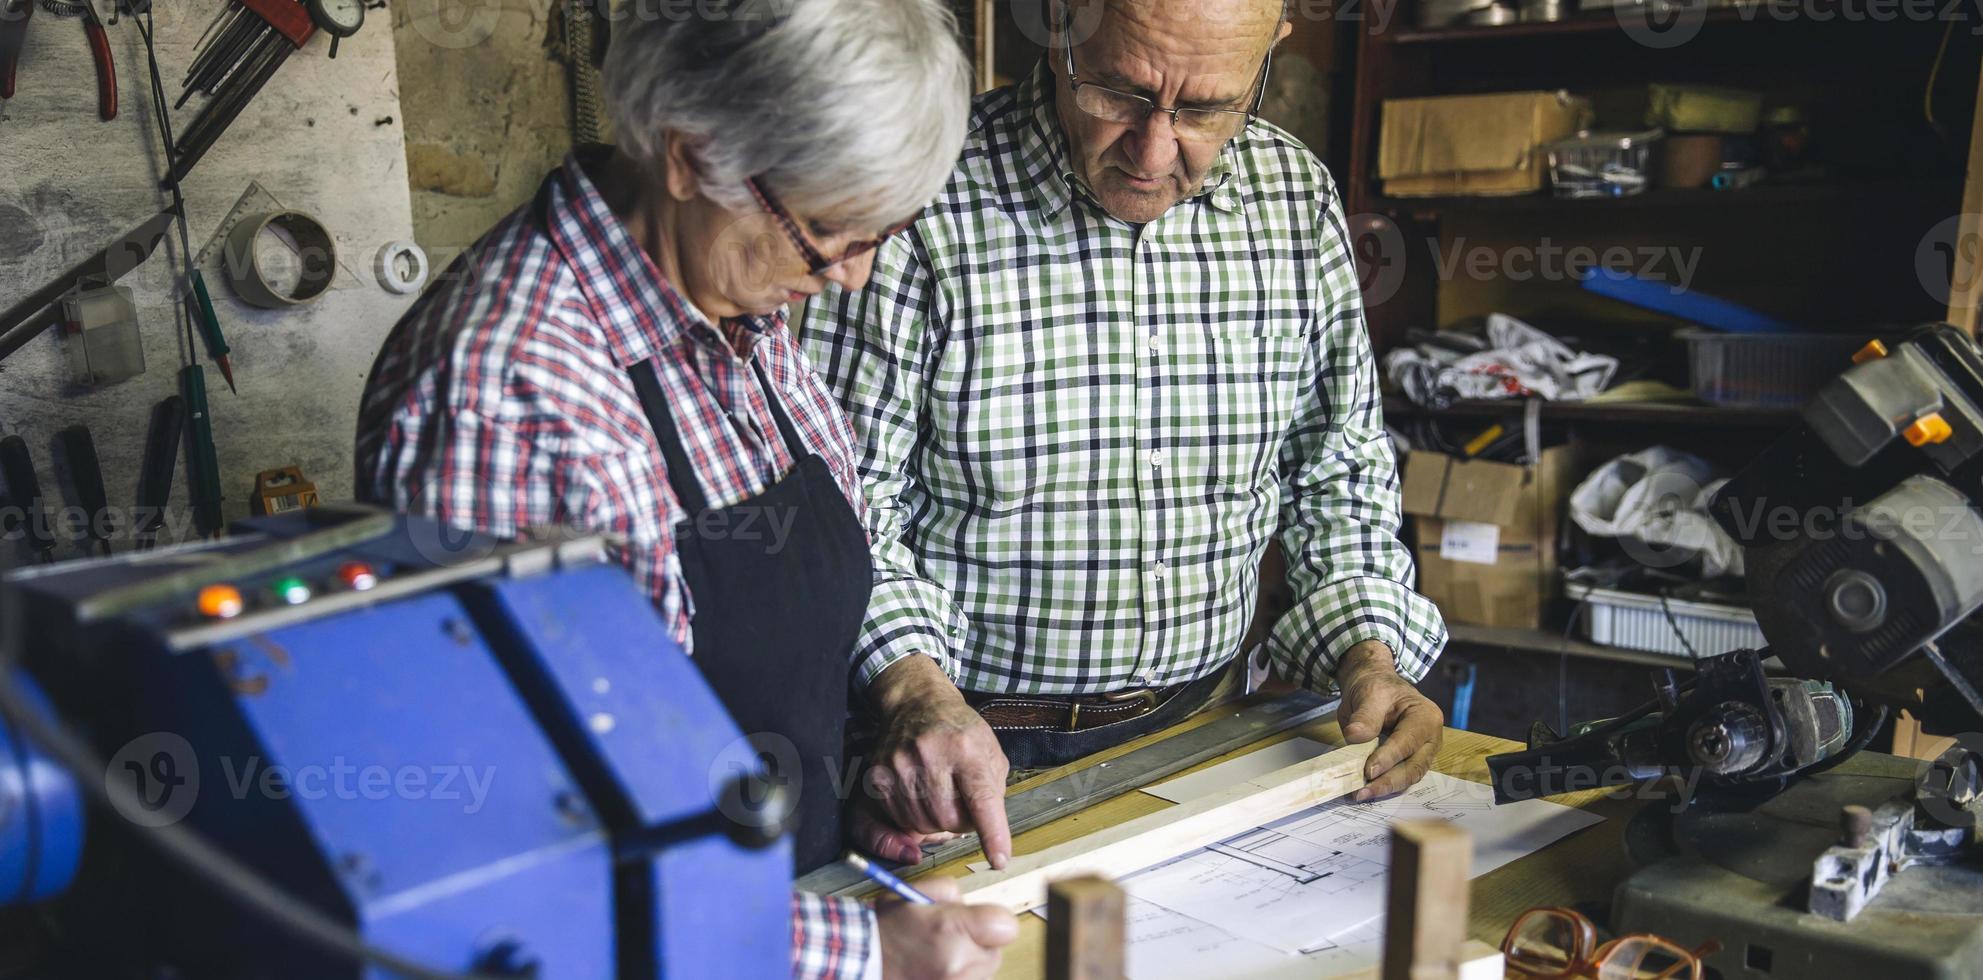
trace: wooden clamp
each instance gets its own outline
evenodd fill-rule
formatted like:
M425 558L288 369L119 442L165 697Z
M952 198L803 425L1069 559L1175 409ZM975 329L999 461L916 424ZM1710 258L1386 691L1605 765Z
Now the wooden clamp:
M1392 827L1387 914L1384 937L1383 980L1457 980L1464 960L1473 846L1468 832L1443 820L1402 822Z
M1122 980L1126 975L1126 895L1119 886L1101 877L1085 876L1056 881L1049 886L1046 950L1046 980Z

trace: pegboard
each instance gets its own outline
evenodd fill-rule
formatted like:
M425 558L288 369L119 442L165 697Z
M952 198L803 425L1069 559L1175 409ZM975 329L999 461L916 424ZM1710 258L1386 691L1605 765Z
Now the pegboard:
M191 351L205 366L228 521L246 515L257 471L299 465L328 501L350 498L356 408L373 357L386 333L414 298L383 289L372 272L375 255L387 243L413 239L391 20L382 3L332 60L322 33L291 57L183 183L192 249L197 252L252 180L285 205L317 216L334 237L340 263L330 291L314 304L280 311L255 309L234 296L216 253L203 268L232 356L240 394L230 393L201 345ZM128 15L108 27L119 85L120 115L110 123L99 120L92 62L81 23L40 11L30 20L14 99L0 103L0 308L8 307L169 205L169 194L158 186L164 154L151 109L143 38ZM82 390L69 382L59 329L38 337L0 363L0 435L22 434L32 450L48 504L60 508L76 504L55 452L55 433L79 422L92 428L112 508L133 507L152 407L177 391L177 371L188 354L174 275L184 264L176 231L146 263L119 282L135 292L147 361L147 373L113 386ZM198 37L224 5L222 0L184 0L155 5L158 56L169 100L176 99ZM181 450L166 542L191 531ZM171 115L175 133L188 127L205 99L198 96ZM0 544L0 567L25 559L20 541ZM55 557L80 557L83 544L65 541Z

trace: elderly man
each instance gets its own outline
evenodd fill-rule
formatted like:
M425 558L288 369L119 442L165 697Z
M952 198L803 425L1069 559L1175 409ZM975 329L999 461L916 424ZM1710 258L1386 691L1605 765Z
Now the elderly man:
M1397 792L1424 776L1438 748L1443 715L1414 688L1446 640L1439 612L1409 587L1413 564L1398 538L1399 500L1338 192L1313 154L1256 115L1275 44L1289 33L1281 0L1078 0L1058 12L1056 41L1042 65L1018 86L981 96L960 165L930 209L879 253L868 290L831 290L809 309L803 343L854 421L878 572L857 653L857 680L881 721L870 778L883 812L857 835L880 855L908 860L929 835L975 827L994 866L1011 851L1001 797L1008 768L1057 765L1175 722L1234 688L1264 550L1278 536L1297 603L1272 631L1264 656L1288 680L1342 689L1345 736L1356 742L1383 736L1359 799Z

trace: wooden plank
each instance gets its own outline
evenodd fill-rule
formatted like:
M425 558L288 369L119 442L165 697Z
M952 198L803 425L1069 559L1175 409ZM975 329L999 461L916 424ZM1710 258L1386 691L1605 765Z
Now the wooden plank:
M1126 895L1120 887L1105 878L1086 876L1054 882L1048 889L1047 980L1121 980L1126 974Z
M981 93L996 88L996 45L997 13L995 0L975 0L974 9L976 52L975 62L976 90Z
M1956 238L1951 275L1951 293L1946 320L1973 336L1977 333L1979 305L1983 301L1983 258L1971 244L1983 236L1983 77L1979 77L1979 90L1975 124L1972 130L1958 233Z
M1392 827L1383 970L1384 980L1457 980L1462 962L1462 947L1466 939L1469 888L1473 849L1470 835L1463 829L1441 820L1401 822Z
M1050 881L1084 875L1119 877L1171 857L1216 842L1235 833L1349 793L1365 785L1364 764L1377 743L1365 741L1260 777L1222 792L1141 817L1012 860L1004 871L978 874L961 882L966 902L1002 905L1017 913L1043 904Z

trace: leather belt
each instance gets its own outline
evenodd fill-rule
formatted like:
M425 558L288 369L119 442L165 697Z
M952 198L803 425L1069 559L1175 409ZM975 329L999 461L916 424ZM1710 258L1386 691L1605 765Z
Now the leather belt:
M1142 688L1092 695L1060 696L1033 696L965 693L966 699L994 731L1033 731L1080 732L1142 717L1156 710L1196 682L1188 682L1160 689Z

